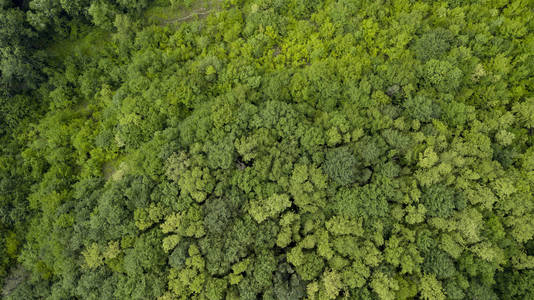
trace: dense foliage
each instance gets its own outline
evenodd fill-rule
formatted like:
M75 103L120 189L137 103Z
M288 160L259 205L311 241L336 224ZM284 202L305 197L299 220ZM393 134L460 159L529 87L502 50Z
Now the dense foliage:
M193 1L103 0L42 0L16 1L0 0L0 149L0 275L6 299L534 299L534 291L534 3L528 0L497 1L325 0L232 0L206 2L210 13L190 18L150 18L150 11L191 12L200 4Z

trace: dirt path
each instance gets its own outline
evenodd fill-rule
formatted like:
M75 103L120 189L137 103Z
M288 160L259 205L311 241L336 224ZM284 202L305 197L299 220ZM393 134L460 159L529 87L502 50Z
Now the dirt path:
M203 18L210 14L221 10L223 6L223 0L197 0L188 7L169 7L166 9L162 7L156 7L150 12L147 18L153 22L162 26L184 22L192 20L196 18Z
M212 9L206 11L204 8L197 11L191 13L191 14L184 17L176 18L165 20L161 23L164 24L168 24L178 22L186 21L197 16L202 16L207 15L212 12L216 10Z

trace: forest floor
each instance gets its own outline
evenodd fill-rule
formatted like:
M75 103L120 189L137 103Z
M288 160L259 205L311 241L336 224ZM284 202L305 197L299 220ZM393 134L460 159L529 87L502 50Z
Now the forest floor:
M78 32L72 34L72 37L67 39L56 42L45 51L55 57L60 61L73 54L74 53L78 53L83 56L97 57L102 54L103 44L110 38L110 33L100 29L89 28L88 26L80 27Z
M17 266L12 268L8 276L5 281L0 294L1 297L6 297L21 283L29 276L29 273L20 265Z

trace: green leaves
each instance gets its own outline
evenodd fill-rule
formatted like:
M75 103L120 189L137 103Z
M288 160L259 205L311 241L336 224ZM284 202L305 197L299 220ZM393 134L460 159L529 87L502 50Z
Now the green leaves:
M417 40L414 45L415 54L417 58L423 62L425 62L431 59L438 59L450 50L451 44L454 40L453 34L449 30L442 28L438 27L420 36Z
M371 287L381 300L391 300L395 299L395 293L399 288L398 283L396 280L381 272L376 272L378 273L373 274L372 280L370 284Z
M365 185L367 186L348 189L342 189L335 195L334 202L332 207L336 213L346 217L357 218L362 217L366 218L373 217L381 217L385 216L388 209L388 205L386 197L377 185Z
M254 219L259 223L263 222L266 218L275 217L282 212L287 208L291 206L291 202L288 195L284 194L275 194L264 200L255 200L251 201L250 206L249 212Z
M462 196L456 192L455 192L453 188L442 185L437 184L424 189L421 198L421 202L425 207L428 215L432 217L447 217L451 216L455 208L462 209L465 207L466 203Z
M363 232L362 224L361 220L357 221L349 218L339 216L335 216L326 222L326 227L328 231L335 235L345 235L349 234L357 236L363 236Z
M463 76L462 71L448 62L434 59L430 59L424 66L423 76L426 81L439 92L446 93L455 91L460 85L462 77Z
M340 185L347 185L355 181L356 167L356 159L348 147L339 147L331 150L326 153L326 159L323 167L326 174L336 183Z
M84 255L86 265L90 268L95 268L101 266L103 263L103 258L100 251L99 245L96 243L92 243L83 253L82 251L83 257Z
M433 299L441 300L445 300L446 298L443 292L442 286L440 282L432 275L430 275L424 274L421 280L421 286L420 291L422 299L428 300Z
M35 275L6 298L81 299L302 299L306 293L309 299L491 299L532 298L534 217L532 197L534 174L531 36L527 1L430 3L413 1L235 1L200 3L193 1L100 0L50 1L35 0L0 4L0 121L0 220L1 244L0 279L10 278L10 268L18 262Z

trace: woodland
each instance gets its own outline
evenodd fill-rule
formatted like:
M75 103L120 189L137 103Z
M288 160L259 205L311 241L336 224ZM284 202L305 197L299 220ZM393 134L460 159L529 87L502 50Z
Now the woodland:
M534 299L534 0L153 0L0 0L0 297L7 300L191 299L195 300L272 299L374 299L471 300Z

